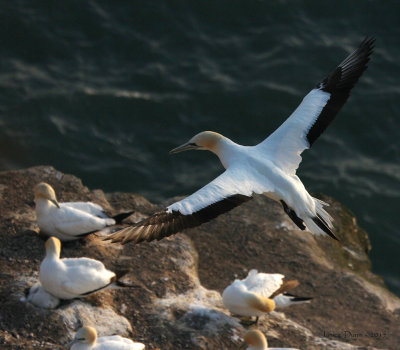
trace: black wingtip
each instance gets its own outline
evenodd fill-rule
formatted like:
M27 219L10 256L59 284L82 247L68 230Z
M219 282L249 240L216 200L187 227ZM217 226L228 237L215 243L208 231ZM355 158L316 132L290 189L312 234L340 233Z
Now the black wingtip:
M375 38L371 37L366 37L360 44L358 48L355 50L342 61L333 72L320 83L318 87L327 92L332 93L339 92L339 91L343 92L347 95L346 100L351 90L357 82L362 74L367 69L367 65L374 48Z
M291 300L295 302L304 302L309 301L313 299L312 297L304 297L292 296L292 299Z
M131 272L129 269L120 269L122 270L118 270L114 271L114 272L116 276L114 277L116 277L114 282L118 282L118 280L119 280Z
M317 89L319 89L330 94L329 99L316 121L307 133L307 138L310 147L321 134L331 123L348 98L352 89L358 81L362 74L367 69L369 60L374 48L375 38L371 37L366 37L361 43L358 48L349 55L321 82L317 85Z
M130 212L126 212L120 213L112 217L116 222L117 224L120 223L126 218L132 215L135 211L128 211Z

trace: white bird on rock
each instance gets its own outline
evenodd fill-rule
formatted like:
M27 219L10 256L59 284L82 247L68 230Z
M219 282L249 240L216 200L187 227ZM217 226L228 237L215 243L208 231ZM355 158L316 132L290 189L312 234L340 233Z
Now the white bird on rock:
M269 350L267 349L273 350L271 349L278 350L297 350L299 349L291 348L272 348L268 347L268 343L266 338L262 332L256 329L250 331L246 333L244 337L244 341L250 346L246 348L248 349L246 350Z
M110 286L119 283L116 273L106 269L102 262L89 258L84 257L78 258L68 258L60 259L61 247L61 243L59 239L55 237L51 237L45 242L46 251L46 255L41 264L39 277L42 287L48 292L54 296L61 299L70 299L82 297Z
M296 304L307 302L312 299L308 297L297 297L286 292L298 286L299 282L297 280L285 281L285 276L281 274L275 274L259 273L256 269L251 270L246 278L242 280L237 279L223 291L222 297L224 306L233 314L241 316L256 316L258 322L258 317L264 314L272 311L276 308L281 308Z
M282 204L284 210L296 225L302 230L308 229L315 235L328 235L337 240L332 230L332 217L322 208L328 204L320 200L312 197L307 191L296 173L301 160L301 153L312 146L316 140L332 121L349 96L351 90L367 67L373 48L374 39L365 39L356 50L352 53L330 74L313 88L293 113L278 129L257 146L242 146L215 132L207 131L199 133L186 143L172 150L171 154L189 150L208 150L216 154L225 168L225 172L208 184L190 196L169 206L163 211L154 214L148 218L109 236L112 241L126 243L130 241L138 242L164 238L187 228L195 227L220 215L251 199L254 194L264 194Z
M66 345L71 346L70 350L141 350L145 349L145 345L141 343L134 342L128 338L124 338L118 335L110 336L97 337L97 332L95 328L86 326L78 330L72 342Z
M132 212L119 214L112 218L108 217L100 205L90 202L70 202L58 203L54 189L49 184L42 182L35 186L35 209L37 218L37 222L42 232L50 236L55 236L64 241L69 241L78 239L90 233L101 230L108 226L114 225L133 213Z

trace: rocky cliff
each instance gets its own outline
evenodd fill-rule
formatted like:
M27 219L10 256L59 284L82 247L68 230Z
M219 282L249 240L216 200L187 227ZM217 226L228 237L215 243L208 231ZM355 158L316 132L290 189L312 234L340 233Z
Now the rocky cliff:
M60 172L51 167L35 167L24 170L0 172L0 347L6 349L62 349L82 324L93 324L101 335L120 334L145 343L149 349L239 349L245 329L222 305L221 294L224 288L236 278L244 278L253 267L263 272L279 272L302 283L295 289L295 294L314 297L311 303L299 305L261 317L258 328L268 336L270 346L289 346L303 349L399 349L400 300L386 289L381 278L372 273L368 253L371 248L367 233L360 228L351 212L330 198L321 198L331 204L329 210L333 217L340 243L328 238L320 238L299 230L292 224L278 204L260 196L209 223L158 242L122 246L105 244L95 235L62 246L62 257L77 257L86 256L101 260L110 270L130 270L126 278L133 287L101 291L83 300L64 302L56 309L42 309L26 301L26 290L38 280L38 270L44 254L44 241L35 222L33 188L36 183L43 181L50 183L55 189L60 201L91 200L102 205L111 213L132 209L136 211L128 220L135 221L159 209L141 196L123 193L104 194L101 190L90 191L78 178Z

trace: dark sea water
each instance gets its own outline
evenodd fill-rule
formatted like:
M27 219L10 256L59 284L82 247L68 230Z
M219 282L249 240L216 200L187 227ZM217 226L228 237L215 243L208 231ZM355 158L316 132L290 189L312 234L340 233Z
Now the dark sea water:
M218 175L223 170L215 156L207 152L189 152L170 157L167 152L203 129L218 131L239 143L251 145L260 142L289 116L307 92L356 47L366 35L376 36L376 49L368 68L335 121L309 151L303 154L303 162L298 172L309 191L326 193L341 201L355 213L361 226L369 232L374 247L371 255L374 271L383 276L390 289L400 296L400 139L400 2L394 1L131 1L0 1L0 170L23 168L34 165L50 164L60 170L81 177L86 186L112 191L126 191L139 193L156 202L172 196L189 194Z

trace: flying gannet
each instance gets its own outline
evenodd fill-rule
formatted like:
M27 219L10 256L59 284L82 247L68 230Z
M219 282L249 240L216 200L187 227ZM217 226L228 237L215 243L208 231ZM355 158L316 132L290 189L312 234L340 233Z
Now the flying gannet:
M51 237L45 242L46 253L45 257L40 266L39 280L42 286L47 292L60 299L70 299L84 297L92 293L103 289L110 286L114 283L120 283L115 273L106 269L102 262L89 258L84 257L78 258L66 258L60 259L61 247L61 243L59 239L55 237Z
M106 237L114 242L126 243L130 241L139 242L160 239L188 228L194 227L211 220L222 214L251 199L254 194L264 194L282 204L284 210L295 224L302 230L308 229L315 235L326 234L337 240L332 230L332 217L322 208L328 204L320 200L312 197L307 191L296 173L301 160L301 153L312 146L316 140L332 121L348 98L351 90L367 67L373 49L374 39L368 38L335 69L313 89L306 95L300 105L282 125L266 139L256 146L242 146L215 132L207 131L197 134L186 143L174 149L169 153L176 153L188 150L208 150L216 154L225 168L225 172L201 189L184 199L170 205L165 210L154 214L148 218Z
M267 349L273 350L271 349L278 350L297 350L299 349L291 348L272 348L268 347L268 343L266 338L262 332L256 329L248 332L244 335L244 340L247 344L248 345L247 350L269 350Z
M224 306L233 314L241 316L256 316L258 322L258 317L264 314L272 311L276 308L282 308L293 305L310 301L313 298L305 297L299 297L286 293L290 290L298 286L298 281L294 280L286 281L284 275L280 274L275 274L259 273L254 269L249 272L247 277L242 280L237 279L223 291L222 297Z
M95 328L86 326L78 330L72 342L66 345L71 346L70 350L141 350L145 349L145 345L141 343L134 342L131 340L117 335L109 336L97 337L97 332Z
M101 230L108 226L114 225L133 213L132 212L119 214L112 218L108 217L100 205L90 202L70 202L58 203L54 189L49 184L42 182L35 186L35 209L37 218L37 222L40 228L41 232L49 236L55 236L64 241L69 241L78 239L90 233Z

